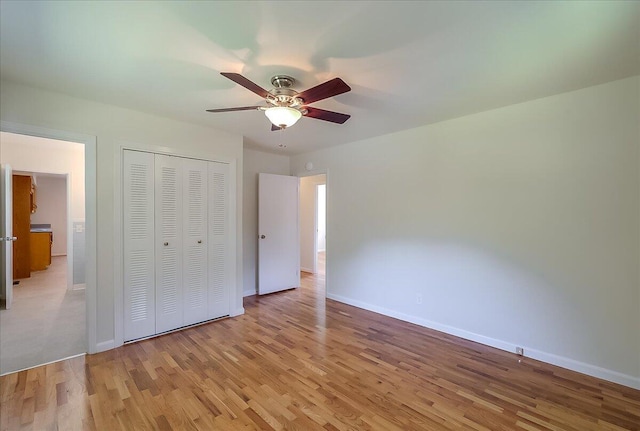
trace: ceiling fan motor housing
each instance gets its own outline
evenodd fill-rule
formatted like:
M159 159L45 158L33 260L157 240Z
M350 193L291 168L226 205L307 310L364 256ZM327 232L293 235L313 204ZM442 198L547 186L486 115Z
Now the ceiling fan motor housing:
M271 83L274 87L279 88L287 88L292 87L295 83L295 79L287 75L276 75L271 78Z

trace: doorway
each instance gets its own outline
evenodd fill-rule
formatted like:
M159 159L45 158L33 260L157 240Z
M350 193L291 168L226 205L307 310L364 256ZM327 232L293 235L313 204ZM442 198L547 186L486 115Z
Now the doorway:
M88 349L86 286L85 217L85 144L76 143L0 131L0 163L12 166L14 178L28 179L31 186L31 209L24 214L13 211L13 219L27 225L27 232L22 234L23 244L28 244L26 256L13 261L27 268L13 284L13 300L10 308L0 307L0 375L86 353Z
M312 276L315 280L314 286L325 288L326 252L326 174L319 174L300 178L300 268L302 277Z

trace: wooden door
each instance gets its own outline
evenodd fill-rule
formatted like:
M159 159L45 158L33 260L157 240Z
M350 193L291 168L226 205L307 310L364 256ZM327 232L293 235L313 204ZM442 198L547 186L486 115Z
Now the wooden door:
M20 279L30 277L30 226L31 204L31 177L22 175L13 175L13 235L17 238L13 243L13 279Z

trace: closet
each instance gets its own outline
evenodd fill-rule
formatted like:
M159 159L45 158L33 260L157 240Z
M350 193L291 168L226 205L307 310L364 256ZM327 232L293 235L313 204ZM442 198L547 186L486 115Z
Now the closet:
M125 150L123 155L124 307L124 340L129 341L229 315L232 285L231 272L233 271L229 227L230 214L229 195L235 191L229 190L229 164L129 150Z

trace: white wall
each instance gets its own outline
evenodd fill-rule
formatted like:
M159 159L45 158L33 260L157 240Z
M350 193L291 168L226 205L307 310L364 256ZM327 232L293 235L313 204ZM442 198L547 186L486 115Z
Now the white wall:
M85 216L85 186L84 145L80 144L36 137L0 132L0 162L10 164L13 170L37 173L48 173L64 175L69 175L71 182L71 212L73 220L84 220Z
M317 186L317 242L318 246L317 247L319 252L324 252L326 249L326 184L322 184Z
M326 176L325 174L303 177L300 180L299 204L300 206L299 212L300 216L300 269L307 272L313 272L314 268L315 255L316 217L317 210L316 195L316 186L326 182Z
M56 176L36 175L37 188L36 189L36 199L37 209L35 213L31 214L31 224L50 224L53 232L53 242L51 251L53 256L67 255L67 184L66 177Z
M291 161L292 174L304 172L305 162L312 162L317 169L330 171L328 178L328 297L511 350L523 345L526 355L640 388L640 153L639 110L640 76L294 157Z
M244 234L243 241L244 254L243 261L244 296L257 294L257 275L258 241L258 173L289 175L290 166L288 156L269 153L248 149L244 149L243 166L244 175L243 196L243 204L244 208L243 219Z
M97 340L100 348L109 348L115 344L116 334L115 312L120 304L116 304L115 295L122 290L120 251L121 233L119 190L121 166L120 150L122 145L147 150L152 150L205 159L225 159L236 163L236 178L237 184L236 207L238 215L242 214L242 137L217 130L118 107L75 98L2 80L0 84L0 117L3 121L18 123L94 136L97 138L97 275ZM242 221L238 219L236 234L237 270L236 312L242 309Z

